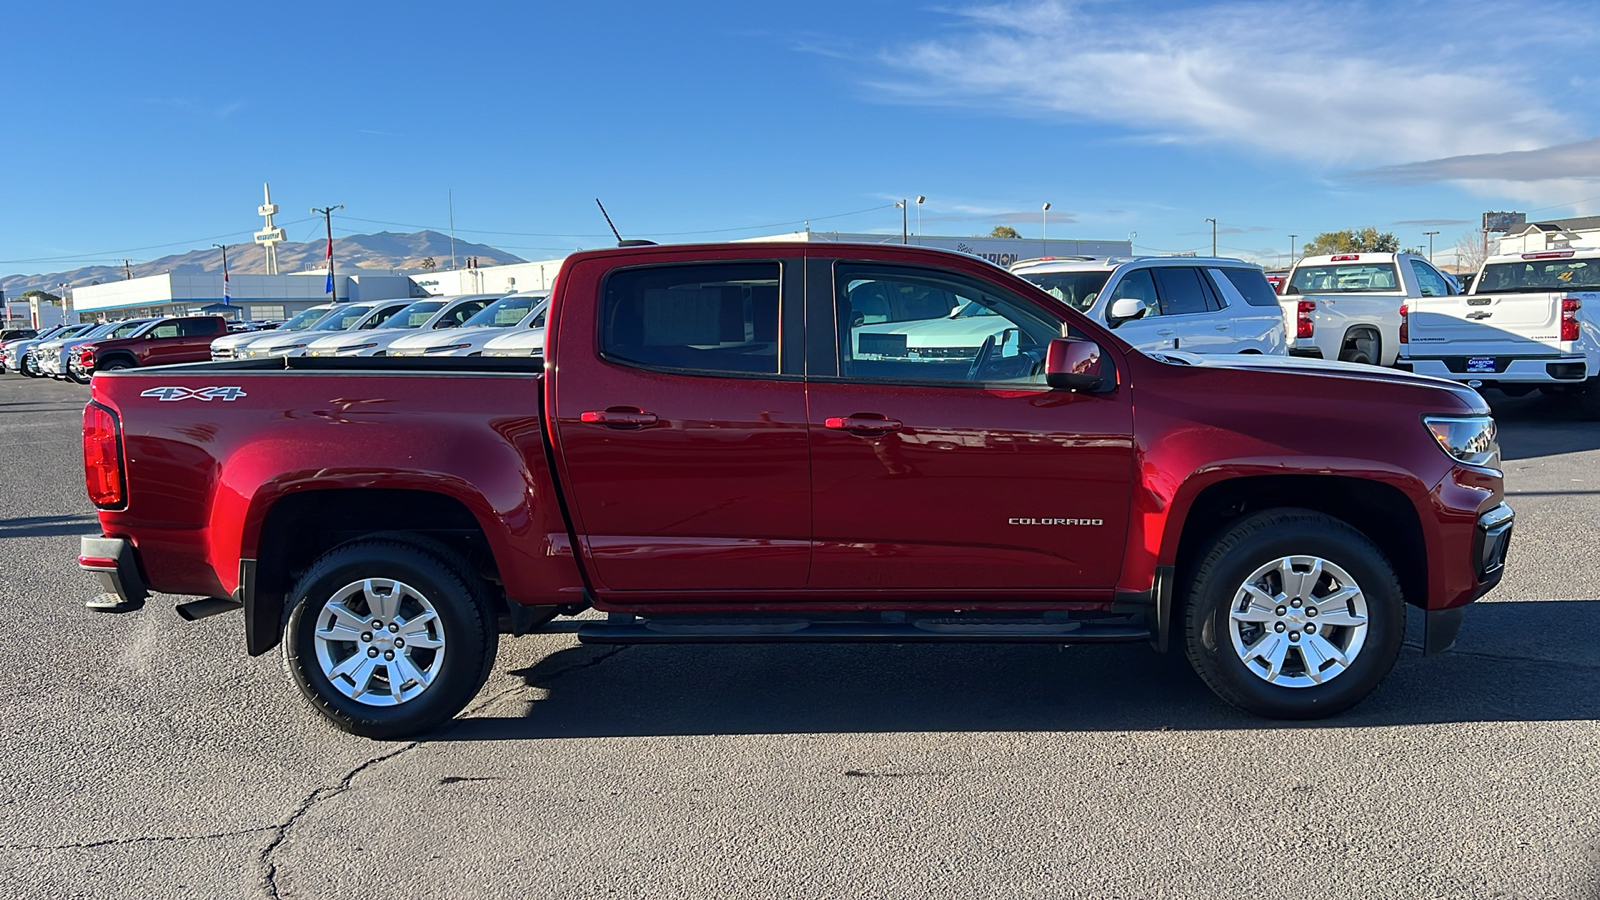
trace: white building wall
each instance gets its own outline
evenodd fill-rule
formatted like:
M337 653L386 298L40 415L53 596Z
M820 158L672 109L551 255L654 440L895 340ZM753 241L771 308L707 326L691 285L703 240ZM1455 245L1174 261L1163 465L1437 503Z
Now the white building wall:
M414 274L410 276L411 280L432 295L454 295L546 290L551 286L562 264L562 258L542 261Z

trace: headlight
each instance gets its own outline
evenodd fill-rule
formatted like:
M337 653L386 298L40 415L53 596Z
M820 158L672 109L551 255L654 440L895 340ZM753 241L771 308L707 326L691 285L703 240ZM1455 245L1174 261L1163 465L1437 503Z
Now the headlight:
M456 350L469 348L472 344L466 343L461 344L440 346L428 347L422 350L422 354L435 354L451 352Z
M1498 469L1501 461L1495 422L1491 416L1451 417L1425 416L1423 420L1443 451L1452 458L1465 464Z
M343 346L332 349L336 353L346 353L357 352L378 346L377 342L372 342L355 345Z

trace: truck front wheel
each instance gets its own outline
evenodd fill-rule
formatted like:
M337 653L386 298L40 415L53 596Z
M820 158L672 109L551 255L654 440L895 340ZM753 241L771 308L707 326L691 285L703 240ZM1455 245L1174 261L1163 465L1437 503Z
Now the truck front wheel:
M446 721L462 710L478 691L493 660L498 635L482 583L456 554L433 542L370 538L341 545L322 556L295 585L284 628L284 663L291 678L316 709L339 729L367 737L390 739L413 736Z
M1313 719L1341 713L1363 700L1393 668L1403 641L1405 618L1401 589L1390 563L1369 539L1343 522L1309 510L1279 509L1255 514L1235 524L1204 553L1190 583L1186 616L1186 650L1192 666L1219 696L1241 709L1270 718Z

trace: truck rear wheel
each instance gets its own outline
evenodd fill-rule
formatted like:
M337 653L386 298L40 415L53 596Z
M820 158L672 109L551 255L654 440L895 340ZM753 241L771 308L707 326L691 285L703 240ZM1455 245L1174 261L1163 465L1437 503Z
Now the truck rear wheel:
M1189 661L1202 678L1221 698L1244 710L1272 719L1314 719L1341 713L1363 700L1392 669L1404 638L1405 615L1401 589L1390 563L1371 541L1344 522L1309 510L1277 509L1249 516L1220 536L1202 558L1190 583L1186 616L1186 642Z
M291 678L316 709L339 729L367 737L388 739L408 737L434 727L459 713L479 690L493 661L498 636L483 585L459 556L432 541L366 538L337 547L320 558L295 585L284 630L284 663Z

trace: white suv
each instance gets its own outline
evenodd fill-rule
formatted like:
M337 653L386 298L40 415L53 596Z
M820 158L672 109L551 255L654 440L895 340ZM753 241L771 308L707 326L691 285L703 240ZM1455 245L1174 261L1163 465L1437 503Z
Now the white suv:
M1201 353L1251 353L1283 355L1287 352L1285 325L1278 299L1260 267L1238 259L1195 257L1148 257L1126 258L1059 257L1024 260L1011 265L1010 271L1113 330L1126 342L1143 351L1179 350Z

